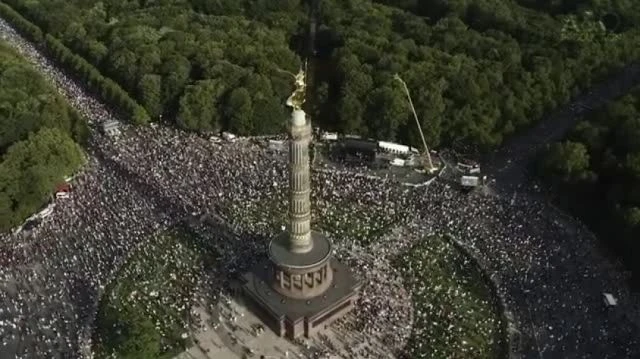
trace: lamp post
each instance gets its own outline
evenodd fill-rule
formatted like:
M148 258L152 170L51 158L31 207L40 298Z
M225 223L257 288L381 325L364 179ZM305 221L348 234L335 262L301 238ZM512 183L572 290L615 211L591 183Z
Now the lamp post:
M402 84L409 102L411 109L423 143L424 148L424 152L428 162L428 170L431 171L434 169L427 144L416 112L410 95L409 90L405 82L401 78L398 74L395 74L393 79L398 81Z

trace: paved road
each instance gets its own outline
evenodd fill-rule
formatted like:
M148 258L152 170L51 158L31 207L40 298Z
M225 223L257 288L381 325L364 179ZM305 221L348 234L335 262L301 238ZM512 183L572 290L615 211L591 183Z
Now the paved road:
M595 110L628 93L634 87L640 84L640 64L633 64L626 67L618 73L568 104L556 110L529 130L510 139L499 150L485 158L483 168L488 176L496 181L492 189L494 193L512 202L525 200L531 203L538 203L546 213L558 213L558 221L562 222L567 235L575 238L566 238L565 245L579 237L578 233L585 230L583 224L564 215L541 195L527 191L525 186L529 178L529 169L539 152L547 144L563 139L566 135L578 122L586 112ZM537 334L532 342L520 348L525 358L545 357L539 343L548 341L543 332L535 330ZM523 306L529 310L529 320L532 324L536 320L533 312L541 308L530 301L546 292L538 286L531 296ZM587 243L581 243L588 248L592 246L593 267L598 268L598 261L606 261L597 248ZM636 332L640 329L636 321L631 316L627 318L616 318L619 322L634 328ZM552 271L547 276L558 275ZM529 328L522 328L524 333Z
M592 109L596 109L615 99L627 94L632 88L640 83L640 64L634 64L626 67L621 71L604 82L594 87L587 93L580 96L570 103L560 107L530 129L523 133L510 138L499 150L485 158L483 168L491 179L495 179L499 190L503 191L512 192L519 186L526 183L527 168L535 158L536 154L547 144L564 138L568 131L575 126L585 112L590 111L580 105L585 105Z

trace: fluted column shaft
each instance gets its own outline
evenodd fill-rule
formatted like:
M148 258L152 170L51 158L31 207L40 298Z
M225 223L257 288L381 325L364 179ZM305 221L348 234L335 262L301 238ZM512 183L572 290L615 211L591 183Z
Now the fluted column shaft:
M300 253L310 251L312 246L310 222L311 218L310 203L310 173L309 144L311 140L311 126L309 121L307 121L303 111L299 110L293 110L290 129L289 152L289 182L290 186L289 209L289 223L290 247L293 252Z

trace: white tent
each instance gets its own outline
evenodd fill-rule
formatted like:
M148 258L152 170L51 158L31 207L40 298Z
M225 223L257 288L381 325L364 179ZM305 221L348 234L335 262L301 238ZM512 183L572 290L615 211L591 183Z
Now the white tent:
M284 141L274 140L269 140L268 145L269 149L274 150L283 150L285 146L284 143Z
M56 192L55 196L56 196L57 199L66 199L70 197L69 192L63 191L59 191L61 192Z
M603 293L604 301L605 305L608 307L616 306L617 304L617 299L610 293Z
M337 133L325 132L327 133L323 133L321 138L323 139L321 140L329 140L334 141L338 139L338 135Z
M107 135L111 136L115 136L120 134L120 124L118 121L114 120L109 120L103 123L103 132Z
M388 142L383 141L379 141L378 144L379 148L380 148L384 151L399 154L409 154L411 151L409 146Z
M463 186L470 187L474 187L478 186L479 182L479 178L476 176L462 176L461 179L461 185Z

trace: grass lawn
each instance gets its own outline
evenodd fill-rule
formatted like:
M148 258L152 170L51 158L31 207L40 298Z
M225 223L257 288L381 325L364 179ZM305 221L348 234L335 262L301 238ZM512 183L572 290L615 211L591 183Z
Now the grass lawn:
M438 237L429 237L417 243L410 251L397 258L395 264L403 274L406 288L411 291L414 304L414 328L407 346L408 358L455 359L494 359L500 356L499 349L503 339L499 309L490 287L486 283L479 268L473 262L446 240Z
M181 337L182 333L186 332L187 318L193 290L199 277L203 273L201 252L189 244L188 238L189 234L173 230L156 239L142 251L133 254L106 291L99 308L94 336L94 351L97 358L128 358L145 359L170 358L182 351L186 343Z

